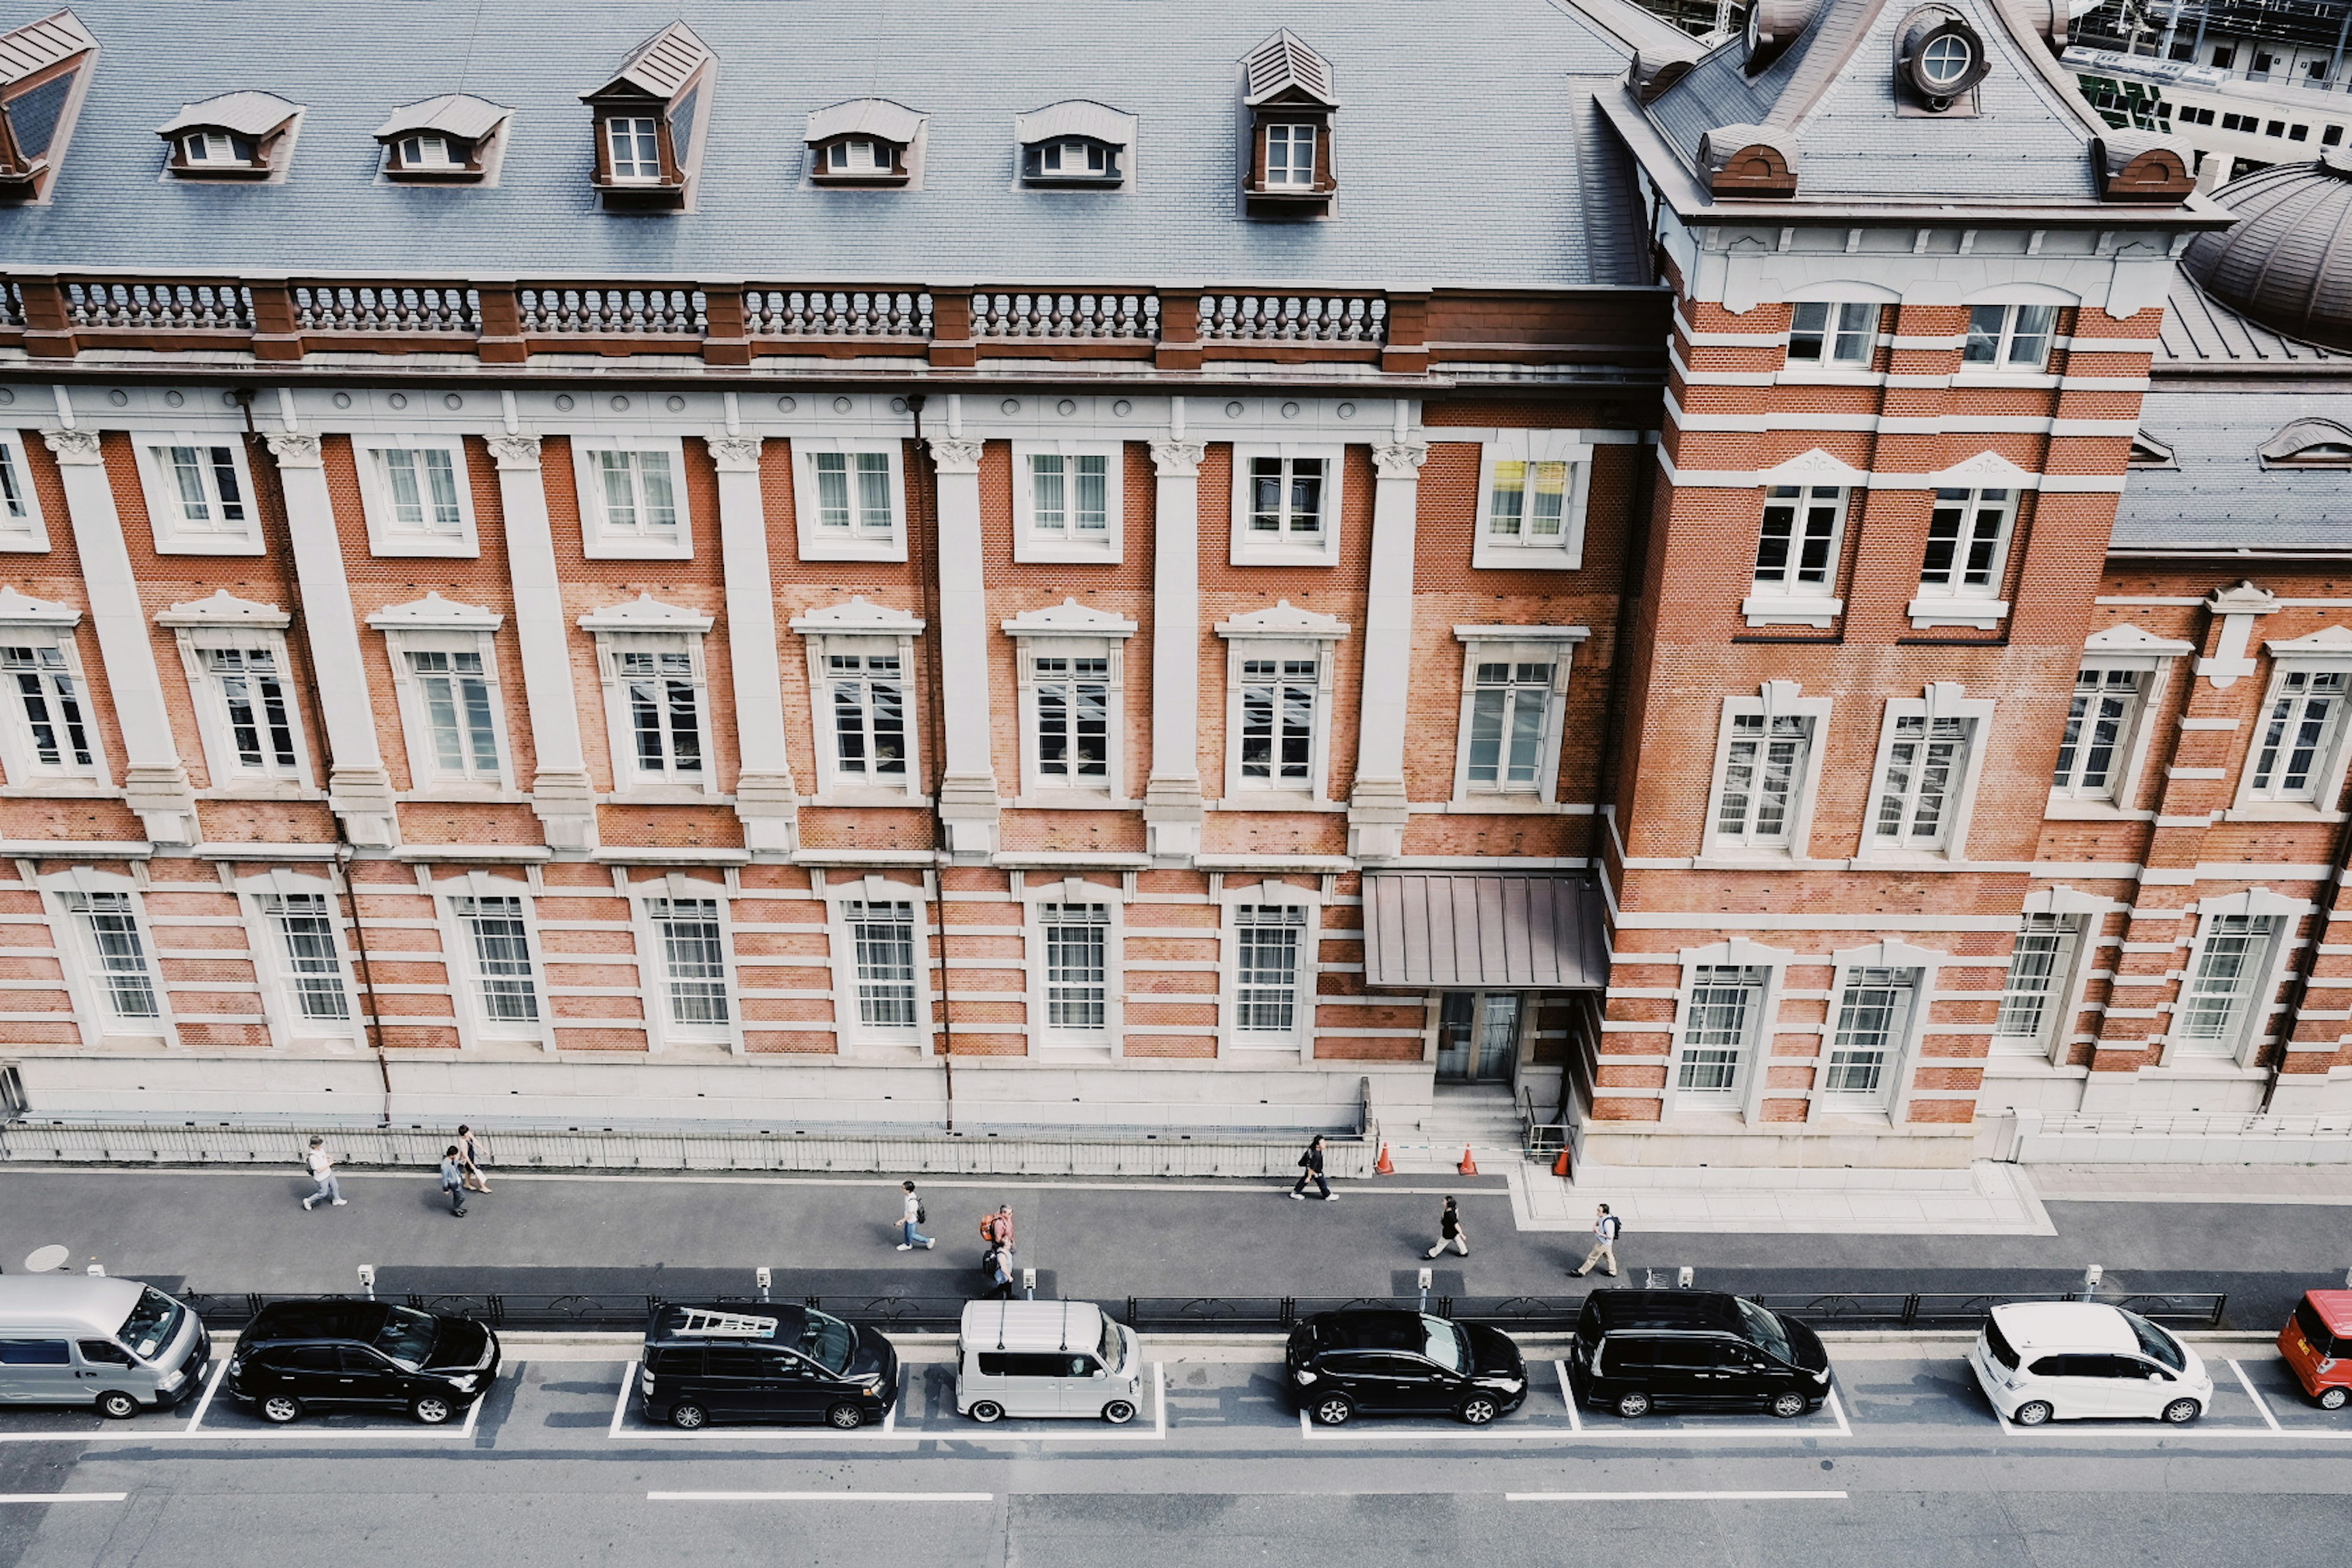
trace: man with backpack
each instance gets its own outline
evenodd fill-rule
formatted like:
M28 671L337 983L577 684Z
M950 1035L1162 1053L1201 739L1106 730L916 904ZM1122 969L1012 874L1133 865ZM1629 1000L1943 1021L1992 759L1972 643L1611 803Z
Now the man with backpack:
M901 1239L896 1249L905 1251L919 1246L928 1250L936 1247L936 1240L922 1234L919 1226L928 1219L925 1206L916 1191L916 1184L910 1180L903 1183L902 1219L900 1223Z
M1605 1203L1598 1205L1593 1232L1596 1241L1580 1266L1569 1271L1570 1278L1580 1278L1598 1263L1603 1265L1602 1271L1607 1277L1615 1278L1619 1271L1614 1247L1622 1232L1622 1223L1611 1212L1609 1205Z

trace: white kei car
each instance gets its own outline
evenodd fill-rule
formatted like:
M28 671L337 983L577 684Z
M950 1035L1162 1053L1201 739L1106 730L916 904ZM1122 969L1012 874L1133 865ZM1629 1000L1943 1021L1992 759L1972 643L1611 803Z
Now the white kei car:
M2137 1314L2108 1303L2079 1302L2009 1303L1994 1307L1967 1359L1981 1387L2000 1415L2020 1426L2038 1426L2053 1419L2147 1418L2179 1424L2195 1420L2212 1402L2213 1382L2200 1356L2173 1334Z

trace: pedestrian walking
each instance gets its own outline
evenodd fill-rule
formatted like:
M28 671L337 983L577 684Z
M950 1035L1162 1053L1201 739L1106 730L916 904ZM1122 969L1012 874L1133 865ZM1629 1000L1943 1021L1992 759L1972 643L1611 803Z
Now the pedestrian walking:
M486 1148L467 1124L461 1124L457 1132L457 1144L467 1190L486 1194L491 1192L482 1170L488 1163Z
M1011 1300L1013 1295L1014 1279L1012 1250L1009 1246L1001 1245L992 1249L987 1258L985 1266L989 1285L986 1300Z
M935 1240L922 1233L919 1227L927 1221L926 1206L916 1192L916 1184L910 1180L903 1183L902 1218L900 1224L901 1239L895 1249L902 1251L910 1250L919 1246L927 1250L935 1247Z
M1580 1278L1598 1263L1606 1276L1615 1279L1619 1271L1614 1247L1622 1230L1622 1223L1611 1213L1610 1206L1604 1203L1597 1206L1595 1223L1593 1226L1594 1244L1580 1267L1569 1271L1571 1278Z
M1009 1255L1016 1252L1013 1213L1009 1204L1002 1204L994 1213L984 1215L980 1224L980 1234L992 1251L1002 1247Z
M449 1198L453 1217L466 1217L466 1168L459 1145L454 1143L446 1148L440 1168L440 1186Z
M303 1201L302 1205L307 1211L321 1201L331 1201L334 1206L342 1206L347 1203L341 1194L339 1183L335 1175L336 1163L326 1152L324 1137L313 1135L310 1141L304 1163L307 1170L317 1184L317 1190Z
M1462 1257L1467 1257L1466 1233L1463 1230L1455 1198L1449 1196L1444 1199L1439 1224L1440 1240L1423 1255L1433 1259L1450 1245L1454 1247Z
M1317 1186L1323 1201L1335 1201L1325 1176L1324 1137L1316 1134L1297 1162L1301 1173L1290 1194L1296 1200L1304 1201L1304 1189L1310 1181Z

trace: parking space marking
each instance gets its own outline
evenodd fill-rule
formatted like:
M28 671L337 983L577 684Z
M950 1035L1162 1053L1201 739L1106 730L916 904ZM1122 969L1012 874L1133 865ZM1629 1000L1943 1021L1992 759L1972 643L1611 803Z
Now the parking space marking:
M1845 1500L1849 1494L1843 1490L1711 1490L1704 1491L1595 1491L1575 1492L1506 1492L1506 1501L1534 1502L1752 1500Z
M2227 1362L2240 1384L2272 1432L2282 1431L2281 1426L2241 1363L2235 1358Z
M970 1422L968 1429L938 1431L924 1427L910 1434L925 1439L962 1443L1102 1443L1165 1441L1168 1434L1168 1409L1163 1363L1153 1363L1154 1404L1157 1413L1152 1430L1138 1431L1069 1430L1048 1432L1008 1432Z
M468 1405L465 1421L456 1428L428 1426L410 1419L401 1426L362 1429L322 1429L308 1426L268 1426L252 1430L199 1429L200 1424L209 1413L219 1381L218 1375L186 1427L149 1437L152 1442L415 1442L461 1444L472 1440L483 1405L488 1397L488 1389ZM516 1363L518 1376L523 1363Z
M624 1425L629 1397L642 1357L625 1363L607 1435L609 1440L642 1442L706 1441L809 1443L814 1442L863 1443L911 1442L921 1440L918 1434L898 1431L898 1414L904 1402L905 1369L901 1370L901 1397L894 1402L879 1427L842 1430L825 1426L812 1430L785 1430L759 1426L731 1426L724 1430L709 1425L694 1430L626 1429Z
M0 1493L0 1505L45 1505L56 1503L92 1502L123 1502L129 1494L122 1492L86 1492L82 1493Z
M992 1502L994 1494L988 1492L767 1491L648 1491L647 1500L666 1501L761 1502L887 1501L929 1503Z
M1853 1434L1844 1412L1837 1391L1833 1386L1829 1392L1826 1403L1827 1407L1835 1419L1840 1435L1850 1438Z
M1559 1383L1561 1394L1572 1432L1581 1434L1582 1426L1578 1404L1566 1362L1562 1360L1556 1360L1552 1363Z

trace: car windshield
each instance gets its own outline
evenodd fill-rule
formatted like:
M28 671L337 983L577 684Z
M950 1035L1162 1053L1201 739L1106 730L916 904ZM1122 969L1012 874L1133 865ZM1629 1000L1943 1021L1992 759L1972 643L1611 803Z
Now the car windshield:
M2177 1373L2185 1369L2186 1352L2179 1343L2168 1332L2139 1315L2118 1308L2119 1314L2130 1326L2144 1354Z
M1751 1342L1785 1363L1793 1363L1790 1345L1785 1328L1774 1314L1754 1302L1736 1298Z
M1105 1369L1115 1370L1120 1366L1122 1360L1122 1344L1119 1327L1106 1316L1099 1348L1099 1355Z
M2307 1299L2299 1304L2294 1312L2295 1322L2314 1352L2322 1357L2331 1357L2341 1353L2342 1347L2336 1340L2325 1319L2314 1304Z
M387 1320L373 1342L376 1349L409 1371L420 1369L429 1353L436 1339L436 1324L430 1314L410 1308L396 1305L390 1307Z
M185 1310L177 1302L152 1287L146 1287L116 1337L142 1359L153 1361L176 1337Z
M844 1321L819 1311L808 1310L798 1344L800 1352L837 1376L847 1370L855 1344L855 1331Z
M1423 1354L1431 1361L1448 1371L1465 1372L1471 1368L1472 1359L1466 1334L1455 1325L1441 1318L1423 1315L1421 1320L1424 1341Z
M1984 1338L1989 1352L2000 1365L2013 1371L2019 1366L2020 1357L2004 1334L1997 1319L1989 1317L1984 1327Z

